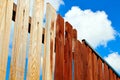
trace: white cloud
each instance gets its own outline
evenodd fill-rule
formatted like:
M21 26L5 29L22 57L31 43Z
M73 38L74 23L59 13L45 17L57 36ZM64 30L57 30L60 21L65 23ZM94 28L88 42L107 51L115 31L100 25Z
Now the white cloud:
M111 21L108 19L108 15L103 11L98 11L94 12L89 9L85 10L81 10L79 7L75 6L73 6L65 15L64 19L72 24L75 29L76 27L78 34L78 38L79 40L86 39L91 45L92 46L95 48L101 45L106 46L107 42L111 40L114 40L115 38L115 34L116 32L111 25Z
M119 74L120 72L120 54L117 53L119 52L115 52L110 54L106 57L104 57L105 60L117 71L118 71Z

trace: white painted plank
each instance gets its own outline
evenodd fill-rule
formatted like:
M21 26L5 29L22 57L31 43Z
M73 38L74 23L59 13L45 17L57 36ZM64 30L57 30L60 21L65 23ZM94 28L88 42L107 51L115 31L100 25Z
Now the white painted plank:
M11 60L10 73L10 78L8 79L13 80L24 80L24 71L25 67L26 53L27 37L28 33L28 29L29 13L29 5L30 1L28 0L18 0L17 3L18 1L17 5L16 18L14 29L14 36L13 43L12 56Z
M43 80L53 80L54 76L53 78L54 73L54 69L55 59L54 47L55 49L55 33L56 19L57 16L56 11L49 3L47 3L46 16L46 23L45 32L44 47L44 52L43 67Z
M42 30L43 16L44 10L43 12L44 8L44 0L34 0L33 7L33 13L31 25L30 40L29 57L28 55L28 67L27 80L39 80L40 74L40 68L41 64L40 66L41 62L40 64L41 60L41 53L42 39Z
M7 63L8 55L9 44L10 30L12 19L12 12L13 4L13 0L0 0L0 80L5 80L6 72Z

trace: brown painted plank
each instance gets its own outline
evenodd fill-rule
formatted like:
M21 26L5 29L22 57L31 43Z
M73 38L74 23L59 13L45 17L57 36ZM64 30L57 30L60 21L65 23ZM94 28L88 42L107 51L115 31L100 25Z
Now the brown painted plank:
M99 57L98 60L98 80L103 80L103 76L102 67L102 61Z
M80 41L77 42L78 48L78 53L77 58L78 56L77 61L78 61L77 65L78 63L77 69L78 75L77 73L78 79L76 80L84 80L83 76L84 70L83 62L83 58L82 58L84 53L80 52L82 51L82 45Z
M113 80L117 80L117 77L115 73L113 73Z
M83 47L82 51L83 57L82 56L83 60L82 58L83 62L84 73L83 77L84 75L84 80L93 80L92 69L92 64L91 66L92 62L92 56L91 51L88 47L84 42L83 40L82 47Z
M98 68L97 57L94 52L93 54L93 80L97 80L98 78Z
M73 40L72 45L73 43L72 47L74 47L72 49L74 62L74 80L79 80L79 76L77 75L79 75L78 70L78 61L79 57L78 59L79 51L78 53L79 49L79 43L78 45L79 41L77 39L77 32L74 28L73 33Z
M12 18L12 14L13 4L13 0L0 0L0 80L5 80L6 71L7 63L8 55L9 43L10 33Z
M33 9L33 13L31 25L30 41L29 53L28 60L28 67L27 80L39 80L40 76L41 59L41 53L42 39L42 30L43 24L42 26L43 22L44 7L44 0L34 0Z
M88 60L87 58L88 62L87 60L88 64L88 68L87 66L88 70L88 74L87 74L89 78L89 80L93 80L93 65L92 61L93 57L92 54L93 54L91 49L88 47L87 48L89 49L88 56Z
M44 47L44 53L43 66L42 71L43 69L43 78L42 76L43 80L53 80L52 77L53 79L52 75L53 76L55 60L54 61L55 57L54 59L55 55L54 51L55 45L55 33L56 19L57 16L56 11L49 3L47 3L46 16L46 23L45 32Z
M27 29L28 31L28 27L29 11L29 0L23 1L25 0L18 0L18 4L16 17L14 33L13 45L12 54L11 62L10 71L10 80L23 80L24 78L25 60L26 60L26 53L27 37L28 33Z
M110 68L109 70L109 80L114 80L113 76L113 72Z
M64 74L63 74L64 60L64 19L59 15L57 16L56 29L56 54L55 63L55 67L54 80L65 80L63 78Z
M72 80L72 27L67 21L65 24L65 45L64 50L65 48L64 53L64 80Z
M103 80L109 80L109 71L108 67L106 63L104 63L104 76L105 74L104 78L106 79Z

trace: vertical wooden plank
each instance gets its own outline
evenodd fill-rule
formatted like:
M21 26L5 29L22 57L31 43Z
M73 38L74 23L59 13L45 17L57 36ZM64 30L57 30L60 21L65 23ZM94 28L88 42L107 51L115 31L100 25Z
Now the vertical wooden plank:
M91 51L85 43L84 40L82 46L83 50L82 48L83 52L82 50L83 58L82 56L83 60L82 58L83 61L84 73L83 77L84 75L84 80L93 80L92 69L92 53L91 55L92 52Z
M103 79L102 72L103 74L102 69L102 61L99 57L98 60L98 80L103 80Z
M109 72L108 67L106 63L104 63L104 77L105 79L103 80L109 80Z
M88 74L87 76L88 71L88 67L87 69L88 64L87 60L88 54L87 56L88 52L88 49L87 49L85 44L83 42L82 45L82 50L81 51L83 63L83 71L84 69L83 76L83 80L88 80Z
M72 48L73 53L74 65L74 80L79 80L78 75L78 56L79 52L78 54L79 47L78 42L80 41L77 41L77 32L74 28L73 33L73 46L72 44L73 50Z
M0 80L5 80L6 70L7 62L8 54L9 44L10 32L10 28L12 20L12 14L13 4L13 0L0 0Z
M29 0L24 0L26 1L22 0L18 0L17 12L16 16L15 27L14 27L15 29L14 34L13 47L12 52L12 56L10 70L10 80L23 80L24 78L24 70L25 66L26 54L26 50L27 38L28 28L29 12Z
M109 80L114 80L113 77L113 72L109 67Z
M95 53L93 53L93 80L97 80L98 78L98 68L97 57Z
M55 69L54 80L64 80L63 77L64 76L63 72L64 60L64 19L59 15L57 16L56 29L56 54L55 65Z
M114 72L113 75L113 80L117 80L116 74Z
M44 10L43 12L44 8L44 0L34 0L33 7L33 13L31 25L30 41L29 55L28 58L28 67L27 80L39 80L40 74L40 68L41 64L40 66L41 62L40 64L41 60L41 53L42 39L42 28L43 16Z
M82 45L80 41L78 41L77 45L78 43L78 53L77 58L78 56L77 61L78 61L77 64L78 64L77 69L77 73L78 71L77 75L78 79L76 80L83 80L84 79L83 76L84 71L83 60L82 61L83 57L82 59L83 53L81 52L82 50Z
M89 49L88 56L88 60L87 58L88 62L87 60L88 64L88 68L87 66L88 70L88 73L87 74L89 78L89 80L93 80L93 71L92 73L93 69L92 71L93 66L92 61L93 56L91 55L93 54L91 49L88 47L87 48Z
M65 24L65 45L64 50L65 48L64 53L64 80L72 80L72 27L67 21Z
M43 67L43 78L42 76L43 80L53 80L53 76L52 78L53 74L53 73L54 63L55 65L54 61L55 57L54 59L55 55L54 51L55 43L55 31L56 21L55 23L57 15L55 9L48 3L47 2L46 16L46 23L45 32L44 47L44 52Z

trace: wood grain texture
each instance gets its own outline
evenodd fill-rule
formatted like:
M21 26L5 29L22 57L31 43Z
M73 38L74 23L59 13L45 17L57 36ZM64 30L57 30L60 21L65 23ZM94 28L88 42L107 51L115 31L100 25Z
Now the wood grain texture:
M49 3L47 3L46 16L46 23L45 32L44 47L44 53L43 66L43 70L42 68L43 72L43 78L42 76L43 80L53 80L54 72L55 57L54 49L55 47L55 32L56 20L57 16L56 11Z
M93 80L97 80L98 78L98 68L97 57L94 52L93 54Z
M8 55L9 43L10 33L12 18L12 14L13 4L13 0L0 0L0 80L5 80L6 72L7 63Z
M63 74L64 60L64 19L59 15L57 16L56 29L56 45L55 43L56 48L56 52L55 63L55 67L54 80L65 80L63 79L64 73Z
M65 48L64 53L64 80L72 80L72 27L67 21L65 24L65 45L64 50Z
M28 29L29 13L29 0L24 0L26 1L22 0L18 0L18 4L17 2L18 6L17 9L16 18L14 30L14 36L13 43L12 56L11 60L10 73L10 80L24 80L24 71L25 67L26 53L26 47L27 41Z
M109 80L109 70L107 64L104 63L104 80Z
M103 80L103 76L102 67L102 61L99 57L98 60L98 80Z
M87 60L88 64L88 68L87 66L88 70L88 74L89 80L93 80L93 65L92 61L93 57L92 54L93 54L91 49L88 47L87 48L89 49L88 56L88 60L87 58L88 62Z
M42 39L42 28L43 20L43 16L44 10L43 12L44 8L44 0L34 0L33 7L33 12L31 26L30 41L29 53L28 56L29 54L28 59L28 67L27 80L39 80L40 74L41 59L41 53Z

